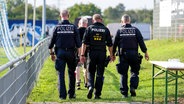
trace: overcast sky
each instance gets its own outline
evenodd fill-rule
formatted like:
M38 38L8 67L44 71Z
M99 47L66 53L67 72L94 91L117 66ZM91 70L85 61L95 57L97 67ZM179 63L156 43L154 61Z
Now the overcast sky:
M107 8L111 6L112 7L114 7L120 3L123 3L126 8L125 8L126 10L135 9L142 9L144 8L149 9L153 9L153 4L154 0L46 0L46 4L53 6L59 7L61 9L65 9L72 6L76 3L80 4L81 3L85 4L89 3L93 3L94 4L98 7L102 9L102 11ZM38 6L43 4L43 0L36 0L37 7ZM28 3L32 3L33 5L34 1L35 0L28 0Z

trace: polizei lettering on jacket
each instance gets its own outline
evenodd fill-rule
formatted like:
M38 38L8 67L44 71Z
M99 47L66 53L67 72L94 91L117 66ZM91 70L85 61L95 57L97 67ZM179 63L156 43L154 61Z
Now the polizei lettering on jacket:
M105 29L102 29L92 28L92 31L97 32L105 32Z
M124 28L120 30L120 36L135 36L136 34L135 28Z
M58 25L57 32L58 33L74 33L74 26L72 25L60 25L59 27Z

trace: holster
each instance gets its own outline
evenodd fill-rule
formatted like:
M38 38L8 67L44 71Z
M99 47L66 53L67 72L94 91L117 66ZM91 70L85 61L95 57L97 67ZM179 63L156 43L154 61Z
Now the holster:
M122 69L120 64L116 64L116 68L118 73L121 74L122 74L121 68Z
M119 56L124 55L124 52L126 52L125 49L121 48L118 49L118 54Z
M104 66L107 67L111 59L110 56L107 56L105 60Z
M57 56L57 52L58 48L56 47L54 47L54 51Z
M138 61L140 65L142 62L143 57L139 52L138 55Z

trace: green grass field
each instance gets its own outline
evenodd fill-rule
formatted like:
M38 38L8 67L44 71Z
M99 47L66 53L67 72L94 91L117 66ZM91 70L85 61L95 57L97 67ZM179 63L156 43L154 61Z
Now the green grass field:
M6 64L9 60L7 57L5 52L3 48L1 46L0 51L0 65ZM17 56L18 55L20 56L24 54L24 47L16 47L15 50L17 54L18 52ZM32 47L26 47L26 51L27 53L30 49L31 50Z
M10 61L7 57L5 52L3 48L0 48L0 66L5 64L9 62ZM16 55L20 56L24 54L24 47L16 47L15 49L18 54ZM1 77L8 72L9 68L7 68L7 69L3 71L0 73L0 77ZM26 47L26 51L27 53L30 49L31 50L32 47Z
M38 81L36 83L34 88L27 101L28 102L61 102L59 103L66 102L147 102L151 103L151 99L152 95L151 93L152 89L152 66L149 62L144 59L143 60L141 67L140 74L140 81L138 89L136 91L138 96L134 97L122 98L122 95L120 94L119 87L120 77L116 70L115 66L117 63L118 57L117 57L115 62L108 64L110 65L106 68L104 78L105 76L103 90L101 95L102 99L98 100L90 99L90 100L86 97L88 90L84 87L83 83L81 86L82 90L76 90L76 99L72 100L67 99L63 101L59 99L57 85L58 87L57 80L57 72L55 71L54 64L49 57L46 61L43 68L40 73ZM171 58L176 58L180 59L181 62L184 62L184 57L183 53L184 47L184 42L182 41L178 41L174 42L173 40L152 40L150 41L146 41L147 49L148 47L148 52L150 57L150 61L153 60L160 60L165 61ZM159 80L155 80L155 101L159 103L163 103L164 101L165 87L165 81L163 75L161 75ZM173 103L174 97L174 82L170 82L169 85L168 89L169 93L169 101ZM183 90L184 83L180 78L179 80L178 93L179 99L184 97L184 88ZM68 90L68 81L67 72L66 74L66 84ZM82 70L81 72L81 76L83 75ZM83 82L83 77L81 77L81 78Z

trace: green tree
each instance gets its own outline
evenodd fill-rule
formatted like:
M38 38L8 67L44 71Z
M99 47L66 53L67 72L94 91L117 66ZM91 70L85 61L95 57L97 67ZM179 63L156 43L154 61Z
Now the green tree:
M7 0L7 5L8 19L24 19L25 17L25 4L24 0ZM28 4L28 19L32 19L33 17L33 9L31 8L33 8L31 4Z
M105 10L104 11L104 17L105 17L112 20L115 19L117 19L119 16L118 10L114 8L110 7Z
M121 17L124 12L125 12L125 8L124 4L120 3L114 8L117 10L119 18L120 17Z
M25 17L25 11L24 13L25 9L25 6L22 2L21 4L13 8L9 11L8 10L8 15L9 19L24 19ZM28 4L28 19L32 19L33 17L33 12L32 5Z
M141 9L143 10L129 10L124 13L126 13L130 15L133 23L137 22L138 23L142 22L143 23L148 23L152 24L153 15L152 14L153 10Z
M133 23L138 22L140 22L138 18L139 18L135 10L128 10L127 12L126 10L124 14L126 14L130 15L131 19L132 24Z
M24 3L24 0L7 0L7 5L9 9L15 8L17 6Z
M153 17L152 13L153 15L153 10L141 9L143 10L140 10L136 13L139 14L143 14L141 15L140 16L140 21L146 23L151 23L152 24Z
M59 20L60 10L58 8L52 7L47 5L46 8L46 19L49 20Z
M8 19L24 19L25 17L25 4L24 0L8 0L7 3L7 9L8 15ZM58 19L59 15L59 9L55 8L56 7L51 7L47 5L46 6L46 19L54 20ZM36 8L36 20L41 20L42 18L42 6L40 6ZM28 19L33 19L33 6L30 4L28 4Z
M73 22L74 22L75 18L82 16L91 16L96 13L101 14L101 9L100 9L93 4L92 3L88 4L84 4L80 3L82 4L76 4L73 6L68 8L68 9L70 13L70 21Z
M125 11L125 6L121 3L119 4L114 8L110 7L108 7L108 8L104 10L103 14L105 18L105 23L119 22L120 20L120 18Z
M46 7L46 19L49 20L58 20L59 18L59 9L57 8L52 7L48 5ZM41 20L42 18L42 6L40 6L36 8L36 18L37 20Z
M127 10L126 12L125 7L124 5L120 3L121 4L118 4L115 8L109 7L108 8L104 10L103 14L105 18L105 23L108 24L106 23L120 22L121 16L126 13L127 14L131 16L131 19L132 23L136 23L134 22L141 23L139 22L146 23L151 23L152 25L153 16L152 14L153 10L141 9L143 10Z

